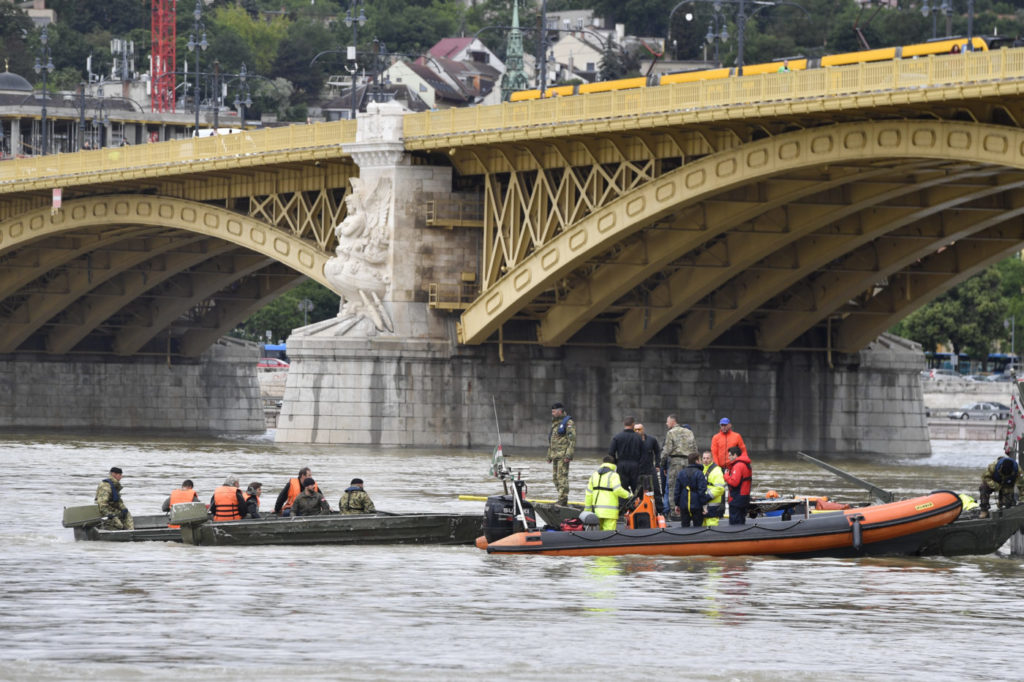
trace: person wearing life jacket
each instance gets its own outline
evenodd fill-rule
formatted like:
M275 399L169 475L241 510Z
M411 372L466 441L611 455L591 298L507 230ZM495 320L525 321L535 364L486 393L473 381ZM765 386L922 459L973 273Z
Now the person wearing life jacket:
M725 471L728 464L728 450L732 447L739 447L743 454L749 456L744 442L741 435L732 428L731 420L724 416L720 421L720 431L712 437L711 450L714 461Z
M690 453L687 458L687 466L679 472L675 485L673 498L676 514L681 516L681 527L699 527L703 525L704 515L704 505L708 502L707 483L697 453Z
M307 467L303 467L295 478L291 478L278 495L275 505L274 510L275 515L282 516L288 516L295 499L302 491L302 487L301 483L308 478L312 478L311 468Z
M752 476L752 469L749 457L737 445L728 449L728 465L724 473L724 479L728 486L729 525L744 525L749 504Z
M619 499L629 498L629 492L622 486L620 477L616 470L615 456L609 455L604 457L602 466L589 478L584 505L584 512L592 512L599 518L601 530L615 530L619 514Z
M249 484L245 493L242 494L245 501L245 509L244 518L248 518L257 519L261 518L259 511L260 501L260 497L262 490L262 483L255 481Z
M238 520L242 519L246 509L246 502L242 492L239 488L239 479L235 476L229 474L223 485L216 488L210 502L210 511L214 522L220 522Z
M101 516L105 517L102 527L106 529L117 530L134 530L134 521L121 496L123 471L118 467L112 467L109 471L109 477L101 481L97 488L95 499Z
M726 486L723 470L714 462L711 451L703 451L702 456L703 472L707 481L707 490L709 498L707 509L704 519L704 526L717 526L724 515L725 508L724 497Z
M339 501L339 513L344 514L371 514L376 512L375 507L369 495L365 492L363 487L364 483L362 479L358 478L353 478L350 484L350 487L345 490Z
M198 495L194 488L192 480L186 479L182 484L180 488L172 491L169 497L165 499L162 505L162 511L166 512L170 512L172 506L176 504L195 502L199 501ZM178 528L181 526L168 524L169 528Z
M993 492L998 492L998 508L1011 507L1016 504L1016 498L1021 495L1024 479L1021 475L1020 468L1016 460L1008 456L1001 456L988 467L982 478L982 482L979 489L980 519L989 517L990 497ZM1014 490L1015 485L1019 490L1015 497Z

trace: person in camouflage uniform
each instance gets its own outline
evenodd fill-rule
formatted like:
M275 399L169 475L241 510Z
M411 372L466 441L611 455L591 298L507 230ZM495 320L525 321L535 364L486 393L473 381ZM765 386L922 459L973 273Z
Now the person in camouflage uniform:
M359 478L353 478L350 484L350 487L345 490L339 501L339 512L342 514L371 514L376 512L375 507L369 495L364 491L363 484L363 480Z
M551 409L552 421L549 433L549 445L547 459L553 468L553 482L557 491L557 504L565 506L568 502L569 488L568 476L569 465L573 458L576 441L576 433L575 424L571 416L567 415L562 402L555 402Z
M322 494L317 490L315 481L311 478L308 478L303 481L303 490L301 494L296 497L291 509L291 514L293 517L302 516L308 516L331 513L328 503Z
M112 467L107 478L100 483L95 494L95 500L99 508L100 514L106 518L102 526L103 528L113 530L134 530L134 521L121 496L122 485L120 482L123 475L122 468Z
M1014 494L1014 486L1018 487L1018 496L1023 493L1024 479L1021 475L1018 463L1012 457L1002 456L989 465L982 477L982 481L979 491L980 514L981 518L987 518L989 514L990 503L989 499L992 493L998 492L998 505L1000 509L1014 506L1016 502Z
M669 498L679 474L687 465L688 455L697 453L695 437L690 429L679 425L675 414L670 414L666 420L667 431L664 444L661 451L662 456L661 467L667 469L666 484L664 493L665 497L663 502L665 510L673 510L674 506Z

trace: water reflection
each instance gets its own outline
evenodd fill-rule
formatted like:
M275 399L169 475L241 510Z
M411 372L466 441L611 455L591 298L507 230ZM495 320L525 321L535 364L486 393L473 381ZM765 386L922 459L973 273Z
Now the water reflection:
M491 556L472 548L406 547L189 547L167 543L136 544L76 543L60 525L60 506L88 502L109 465L124 467L127 503L135 514L152 512L185 476L193 479L204 500L229 472L265 483L265 507L300 466L310 464L333 506L351 477L361 476L379 509L480 511L483 503L458 501L457 494L493 494L500 486L487 474L488 456L483 452L277 445L268 439L146 439L94 437L57 440L35 433L0 440L0 450L8 475L0 501L3 584L0 613L0 679L172 678L256 679L294 677L299 659L309 677L354 679L541 679L607 675L609 662L646 675L692 676L702 679L796 678L971 678L979 661L1006 661L1005 635L1021 624L1024 573L1017 558L784 560L771 558L541 557ZM842 462L855 474L903 494L976 488L981 469L999 453L992 443L937 444L928 460ZM797 459L755 459L755 483L784 492L829 492L838 499L866 500L867 494ZM580 457L572 468L573 498L599 463L597 455ZM536 459L531 492L539 498L554 494L544 463ZM225 613L238 627L224 633Z

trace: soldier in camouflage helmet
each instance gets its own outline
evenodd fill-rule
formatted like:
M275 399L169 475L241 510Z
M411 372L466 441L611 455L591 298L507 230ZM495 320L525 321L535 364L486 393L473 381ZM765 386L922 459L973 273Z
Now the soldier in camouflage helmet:
M674 506L669 498L679 473L687 466L688 455L697 453L695 437L691 430L678 424L676 415L670 414L665 421L668 429L662 449L662 458L661 465L663 469L667 469L664 509L672 510Z
M549 433L549 445L547 458L553 467L553 481L558 494L557 504L565 506L568 502L569 486L568 479L569 465L573 457L576 441L576 433L575 424L571 416L567 415L562 402L555 402L551 409L552 421Z
M123 473L119 467L112 467L107 478L100 483L96 491L95 500L99 508L100 514L106 518L102 527L106 529L117 530L134 530L134 521L123 500L120 493L122 487L121 480Z
M339 500L339 512L343 514L371 514L376 512L375 507L369 495L364 491L363 484L363 480L359 478L354 478Z

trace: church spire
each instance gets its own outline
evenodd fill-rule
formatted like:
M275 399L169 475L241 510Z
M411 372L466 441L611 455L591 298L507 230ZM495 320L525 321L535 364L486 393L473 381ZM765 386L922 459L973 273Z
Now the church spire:
M513 0L513 10L512 27L508 35L508 39L505 66L507 70L502 79L502 100L507 101L512 92L529 88L529 82L524 71L522 34L519 27L518 0Z

